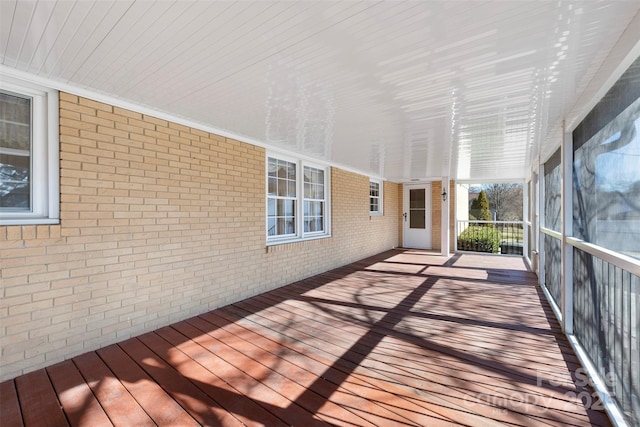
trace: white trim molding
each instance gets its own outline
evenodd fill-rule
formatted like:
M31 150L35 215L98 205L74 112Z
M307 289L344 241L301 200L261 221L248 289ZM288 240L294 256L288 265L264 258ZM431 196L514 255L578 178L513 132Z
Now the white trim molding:
M29 98L31 106L31 146L28 152L30 159L30 201L28 210L18 211L0 210L0 225L59 224L59 102L58 91L27 80L13 77L0 72L0 89L8 93Z

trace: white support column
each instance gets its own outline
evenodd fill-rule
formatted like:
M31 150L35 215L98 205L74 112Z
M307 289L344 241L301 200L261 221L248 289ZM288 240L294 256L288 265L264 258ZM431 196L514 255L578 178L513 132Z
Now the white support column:
M539 166L538 169L535 173L534 178L534 182L532 188L533 193L532 202L534 205L532 212L533 216L532 221L533 230L532 237L532 241L533 249L539 252L540 248L539 241L540 219L540 212L539 208L540 204L540 187Z
M460 185L454 185L454 199L456 203L453 207L454 211L454 237L453 241L454 241L453 251L454 253L458 251L457 244L457 238L460 234L458 218L459 213L458 208L460 205ZM466 199L468 201L468 191ZM467 218L468 220L468 215Z
M442 200L441 219L441 256L449 256L450 248L450 223L449 219L451 194L449 194L450 190L450 181L449 177L442 177L442 185L443 193L446 192L446 200Z
M534 271L539 276L539 266L540 262L538 241L539 235L538 233L539 229L539 213L538 209L539 203L538 199L539 187L539 177L538 175L539 169L537 166L535 172L532 168L531 175L531 187L530 191L531 215L531 236L529 244L532 252L532 261L535 256Z
M525 180L523 184L523 216L522 214L523 222L523 254L525 258L529 260L529 266L531 262L529 255L529 226L528 224L531 220L529 216L529 191L530 181Z
M538 178L537 205L537 209L538 213L537 218L538 224L537 229L537 233L539 256L539 262L538 267L539 275L538 279L541 286L545 285L545 254L544 235L541 230L544 225L544 199L545 201L544 192L544 166L541 162L539 166Z
M573 150L572 135L565 132L563 121L563 139L561 149L562 185L561 211L562 217L562 227L561 231L562 235L561 268L561 290L562 299L561 303L562 319L562 325L563 329L566 334L573 334L573 247L567 243L567 237L571 237L572 232L573 210Z

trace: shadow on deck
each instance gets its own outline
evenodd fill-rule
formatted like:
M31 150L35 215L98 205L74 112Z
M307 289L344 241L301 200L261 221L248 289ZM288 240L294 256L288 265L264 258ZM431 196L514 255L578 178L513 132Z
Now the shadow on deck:
M421 425L610 425L539 287L534 274L527 271L520 258L465 254L445 258L426 251L394 250L304 280L25 375L1 384L0 425L174 425Z

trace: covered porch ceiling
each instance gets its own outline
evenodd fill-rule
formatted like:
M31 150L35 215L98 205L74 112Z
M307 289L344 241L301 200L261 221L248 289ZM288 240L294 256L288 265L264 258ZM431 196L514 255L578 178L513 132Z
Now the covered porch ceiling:
M639 1L278 1L39 1L0 1L0 53L3 70L14 74L28 73L61 89L82 91L173 116L239 139L292 152L398 182L449 177L468 180L523 180L540 156L545 157L554 146L563 119L576 120L580 113L576 103L590 98L594 76L606 63L614 46L631 33L637 44Z

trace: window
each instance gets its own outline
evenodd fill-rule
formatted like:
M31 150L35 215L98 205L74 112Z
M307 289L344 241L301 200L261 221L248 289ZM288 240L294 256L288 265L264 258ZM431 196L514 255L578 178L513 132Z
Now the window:
M304 166L304 233L324 233L325 229L324 225L325 211L325 187L324 170L307 166Z
M273 158L269 158L268 163L268 216L268 236L277 236L284 237L296 235L296 223L295 219L297 192L296 191L296 163L280 160Z
M59 218L58 139L58 92L10 78L3 75L0 81L0 224L4 225L57 223Z
M382 184L379 180L370 180L369 186L370 192L370 215L382 215L383 213Z
M544 165L544 202L545 206L544 215L544 227L559 232L561 231L561 188L562 184L561 169L561 152L559 148Z
M267 162L267 242L280 242L329 236L328 199L329 188L327 168L315 166L298 160L280 157L268 157Z
M609 92L594 108L594 109L573 132L573 230L574 236L587 242L640 259L640 171L638 167L640 156L640 87L640 57L629 68Z

